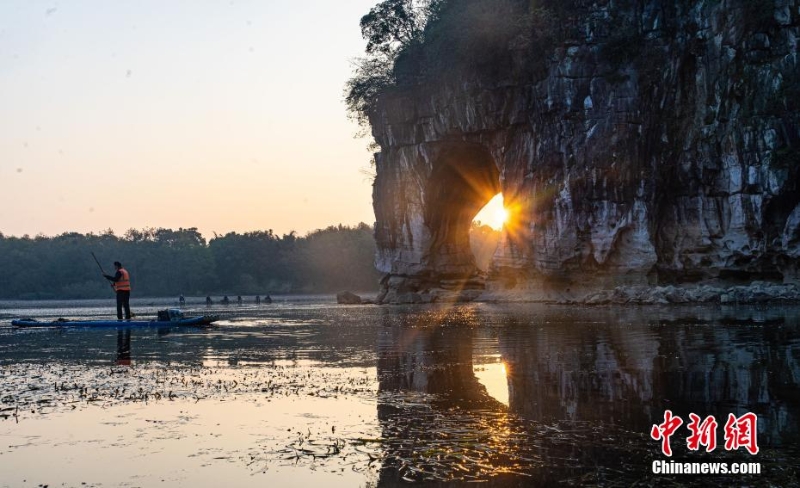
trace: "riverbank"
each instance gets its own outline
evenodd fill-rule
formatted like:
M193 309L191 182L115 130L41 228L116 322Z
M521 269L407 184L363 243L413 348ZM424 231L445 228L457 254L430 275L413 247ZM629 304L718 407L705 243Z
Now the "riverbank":
M797 285L762 282L755 282L745 285L698 284L655 286L619 286L612 289L593 291L582 289L539 289L511 290L489 289L474 299L480 302L533 302L590 305L658 305L681 304L759 304L763 303L800 304L800 289Z
M385 304L413 304L475 302L496 303L542 303L588 305L659 305L682 304L800 304L800 289L797 285L756 281L746 285L703 284L666 285L662 286L624 285L600 290L590 287L579 287L551 286L540 284L505 288L498 282L487 282L485 291L472 287L461 289L454 287L450 289L433 288L420 291L390 292L379 295L377 302Z

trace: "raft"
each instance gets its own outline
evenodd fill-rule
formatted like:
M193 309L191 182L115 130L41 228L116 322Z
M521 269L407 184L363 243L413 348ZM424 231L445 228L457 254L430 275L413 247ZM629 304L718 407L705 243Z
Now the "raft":
M186 317L175 320L78 320L59 319L52 321L40 321L33 319L20 319L12 320L11 325L19 327L89 327L93 328L112 327L181 327L204 326L212 324L218 317L202 316L200 317Z

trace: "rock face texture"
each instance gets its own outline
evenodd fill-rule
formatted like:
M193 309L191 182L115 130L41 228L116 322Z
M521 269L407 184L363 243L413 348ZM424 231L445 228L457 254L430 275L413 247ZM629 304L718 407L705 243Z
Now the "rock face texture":
M487 76L480 73L383 92L369 120L378 146L373 200L377 223L377 267L386 274L382 301L428 301L447 291L462 299L474 298L482 288L576 295L621 285L676 284L691 282L743 283L752 280L790 283L800 281L800 73L798 39L800 32L800 2L795 0L615 1L574 2L574 11L557 42L538 50L509 43L507 55L512 61L505 71ZM511 213L487 279L478 272L469 247L469 224L481 207L499 191ZM543 69L525 69L538 61Z

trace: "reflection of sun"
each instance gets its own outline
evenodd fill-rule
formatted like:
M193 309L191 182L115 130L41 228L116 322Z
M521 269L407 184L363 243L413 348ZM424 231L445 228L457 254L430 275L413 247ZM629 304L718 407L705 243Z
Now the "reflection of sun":
M503 206L503 198L502 193L498 193L486 204L474 218L473 221L479 222L483 225L487 225L496 230L501 230L504 224L508 221L509 213Z
M505 364L502 361L497 363L488 363L473 367L473 371L477 379L486 389L488 394L496 400L508 406L509 404L509 398L508 375Z

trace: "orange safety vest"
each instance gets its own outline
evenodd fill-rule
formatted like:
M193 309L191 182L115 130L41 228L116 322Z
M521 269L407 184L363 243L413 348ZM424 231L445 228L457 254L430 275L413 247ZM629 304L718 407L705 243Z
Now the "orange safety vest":
M124 268L120 268L119 271L122 275L120 280L113 283L115 291L131 291L130 278L129 273Z

